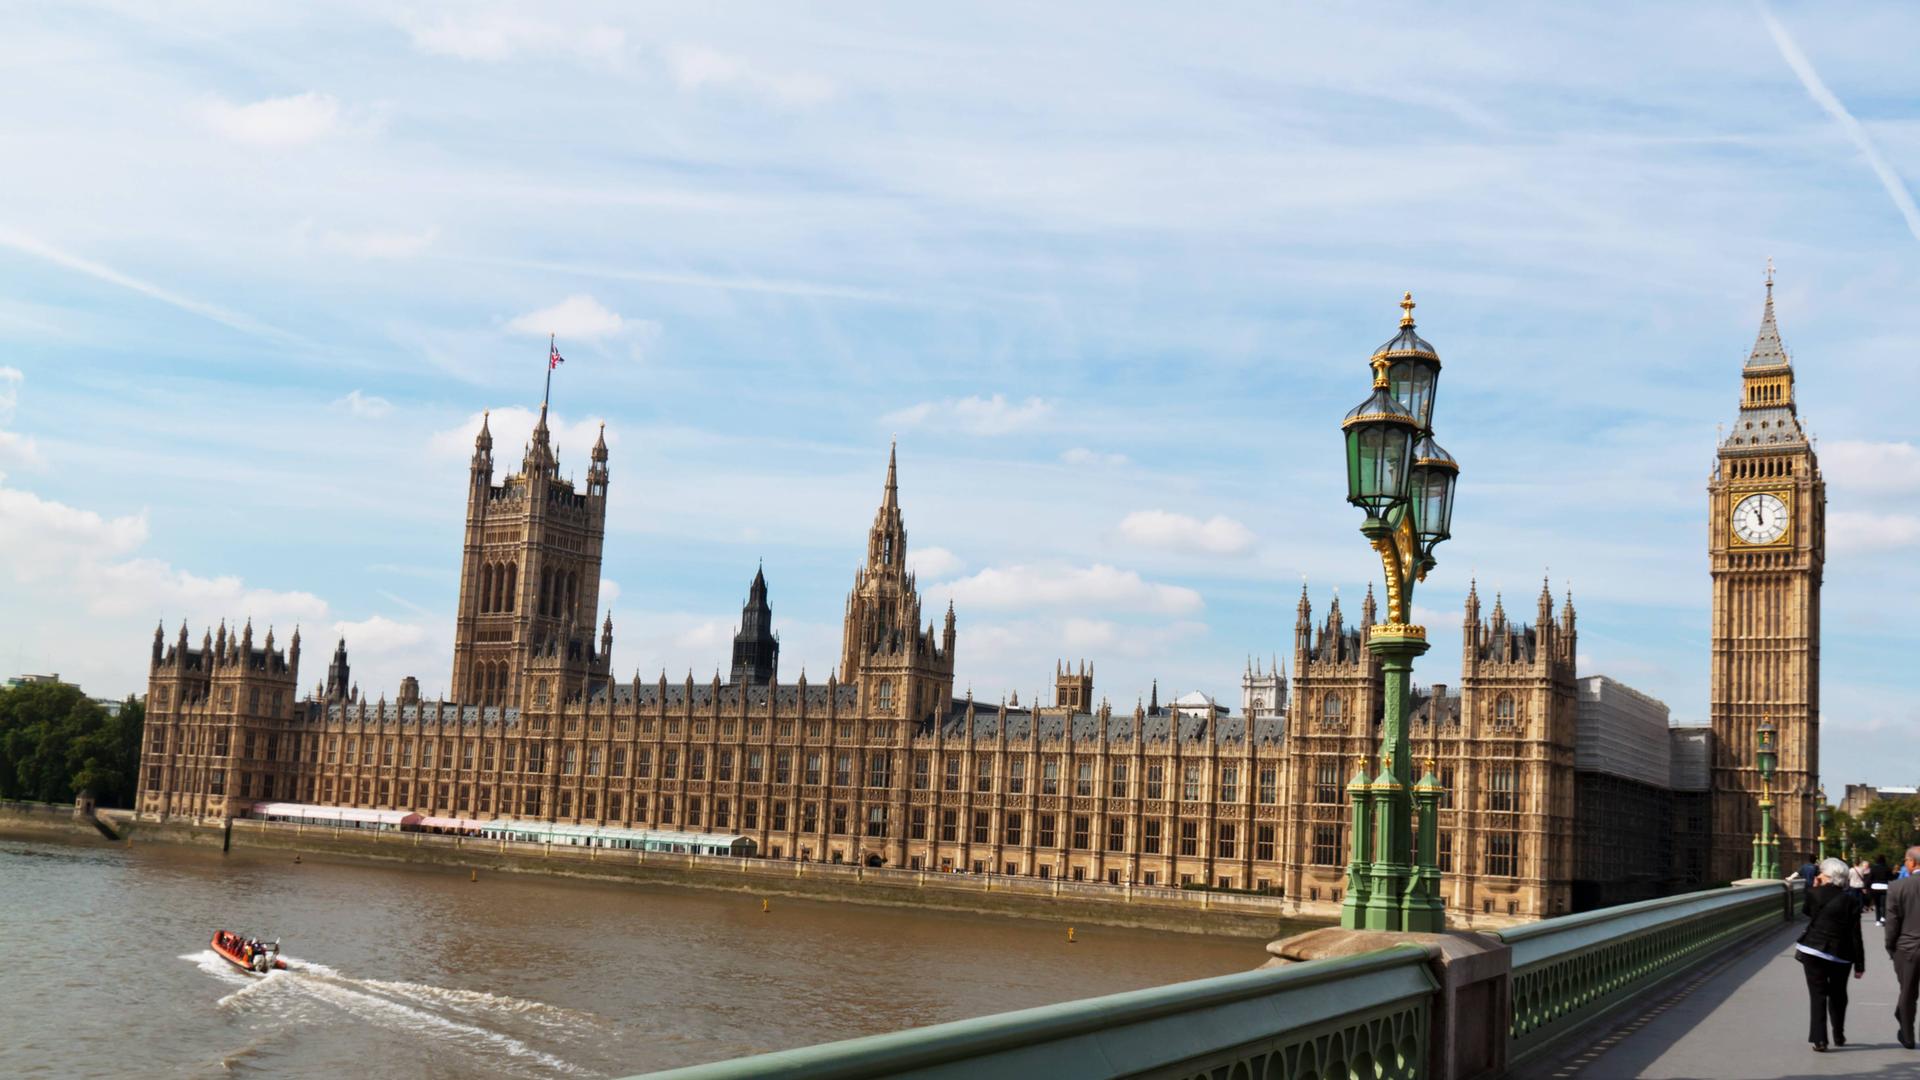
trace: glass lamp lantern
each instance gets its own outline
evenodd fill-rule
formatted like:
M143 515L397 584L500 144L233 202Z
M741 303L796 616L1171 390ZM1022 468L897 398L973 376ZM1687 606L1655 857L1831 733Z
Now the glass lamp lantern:
M1458 462L1428 435L1421 436L1414 450L1409 483L1409 504L1413 517L1414 531L1423 563L1429 568L1433 565L1433 548L1450 537L1450 524L1459 472Z
M1757 764L1763 778L1770 778L1774 772L1777 762L1776 728L1770 719L1763 719L1757 727L1756 736Z
M1396 509L1403 507L1408 497L1413 448L1419 433L1418 421L1388 390L1385 364L1376 359L1374 389L1368 398L1348 412L1342 424L1346 444L1348 501L1368 514L1362 531L1386 529L1385 519Z
M1415 419L1422 433L1431 434L1433 408L1441 362L1434 347L1416 334L1412 311L1415 305L1409 292L1404 295L1400 305L1403 311L1398 334L1375 351L1374 361L1386 361L1386 375L1389 392Z

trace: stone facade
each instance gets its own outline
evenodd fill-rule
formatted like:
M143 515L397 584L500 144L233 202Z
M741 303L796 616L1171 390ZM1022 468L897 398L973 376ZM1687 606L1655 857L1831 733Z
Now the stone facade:
M1742 372L1743 395L1732 431L1721 440L1709 485L1708 539L1713 591L1710 723L1714 733L1711 879L1732 880L1748 876L1759 823L1758 803L1762 786L1756 759L1756 732L1762 720L1770 720L1778 731L1777 769L1773 783L1782 865L1797 865L1816 850L1815 796L1818 789L1820 590L1823 575L1825 490L1814 449L1797 416L1793 368L1776 328L1770 271L1760 331ZM1752 521L1735 522L1745 507Z
M727 681L612 679L610 617L592 635L609 476L604 440L595 447L584 491L559 476L543 415L518 471L494 483L491 438L484 425L474 446L452 679L462 701L422 701L411 679L394 701L371 700L353 684L345 641L336 647L324 681L298 700L299 634L281 651L270 632L257 647L251 628L153 642L140 811L159 816L227 817L269 800L409 811L447 820L509 818L748 836L765 857L1146 885L1197 885L1283 894L1304 914L1333 915L1341 898L1350 842L1345 786L1357 759L1377 752L1382 702L1381 668L1364 646L1377 612L1369 590L1357 625L1346 625L1337 598L1317 625L1304 588L1297 608L1292 687L1265 666L1246 676L1247 712L1147 705L1120 712L1095 699L1092 664L1056 664L1054 706L955 697L956 612L927 618L911 571L894 457L847 602L840 665L824 682L780 681L765 574L753 578ZM1467 598L1461 689L1434 688L1419 701L1412 730L1416 754L1432 758L1450 793L1441 824L1446 897L1457 924L1497 924L1567 911L1571 858L1574 615L1542 592L1533 626L1510 623L1499 601L1482 622L1477 592Z

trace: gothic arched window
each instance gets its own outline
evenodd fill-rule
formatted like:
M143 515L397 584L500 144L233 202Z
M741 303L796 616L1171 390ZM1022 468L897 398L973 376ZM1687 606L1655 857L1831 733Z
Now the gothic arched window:
M1323 719L1330 724L1337 724L1342 719L1342 704L1339 698L1332 694L1328 694L1323 701Z
M548 704L548 687L546 678L538 679L535 685L535 704L539 706L544 706Z
M893 541L890 534L883 537L882 544L881 560L884 565L891 565L892 561L893 545Z
M1516 712L1514 699L1511 694L1503 693L1497 697L1494 708L1494 722L1496 726L1506 728L1514 727L1516 722Z
M891 711L893 707L893 684L891 679L884 679L879 682L876 692L876 700L877 708L882 711Z
M505 586L505 602L502 610L511 613L515 608L515 597L517 578L517 563L508 563L506 567Z

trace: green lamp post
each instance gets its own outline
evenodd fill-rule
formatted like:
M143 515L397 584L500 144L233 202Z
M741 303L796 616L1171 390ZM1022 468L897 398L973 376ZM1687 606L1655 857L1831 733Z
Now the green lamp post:
M1756 729L1756 758L1762 781L1761 797L1758 805L1760 813L1760 830L1753 843L1753 857L1751 877L1757 879L1773 879L1779 877L1779 855L1777 841L1773 833L1772 814L1774 803L1770 785L1777 761L1776 729L1769 718L1764 717Z
M1823 786L1816 791L1817 807L1816 813L1818 826L1818 860L1824 861L1829 852L1831 843L1830 831L1831 819L1831 808L1824 794Z
M1370 628L1368 646L1382 664L1384 719L1378 774L1369 778L1365 760L1347 790L1354 803L1348 889L1342 905L1342 926L1357 929L1436 931L1445 925L1435 850L1440 787L1429 762L1426 776L1414 783L1408 727L1412 662L1428 648L1424 628L1408 622L1413 588L1436 564L1432 550L1448 538L1459 466L1432 438L1431 420L1440 362L1434 347L1416 334L1411 293L1403 297L1399 333L1372 355L1373 392L1343 418L1349 502L1366 513L1361 530L1382 560L1386 580L1387 622ZM1420 845L1414 844L1413 815L1417 797L1422 820Z

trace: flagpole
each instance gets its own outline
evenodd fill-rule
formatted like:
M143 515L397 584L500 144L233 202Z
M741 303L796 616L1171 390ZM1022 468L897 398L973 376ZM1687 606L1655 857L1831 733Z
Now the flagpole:
M556 348L555 334L550 333L550 345L549 362L545 380L546 384L543 393L543 413L546 409L550 400L551 376L553 368L551 357Z

